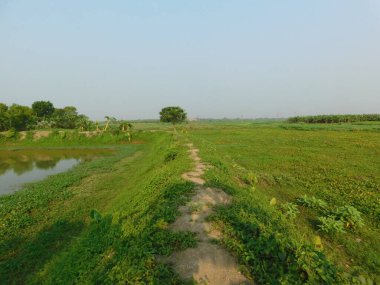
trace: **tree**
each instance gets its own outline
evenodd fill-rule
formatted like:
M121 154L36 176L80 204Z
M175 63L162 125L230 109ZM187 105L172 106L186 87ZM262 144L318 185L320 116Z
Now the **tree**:
M119 128L122 132L126 132L127 133L129 142L131 142L132 138L132 130L133 126L130 122L129 124L127 121L120 120L122 121L119 121L120 125L119 124Z
M8 130L9 126L9 120L7 114L8 106L6 104L2 103L0 103L0 131L4 131Z
M76 124L80 131L90 131L91 127L92 127L92 123L87 116L83 115L78 115L76 122Z
M177 106L171 106L163 108L160 112L160 121L163 122L168 122L173 124L174 125L178 123L184 122L186 120L187 116L186 112L181 108Z
M24 130L31 126L35 123L35 116L33 111L30 107L14 104L7 110L7 115L9 119L9 124L10 128L13 128L19 131Z
M34 112L37 116L38 118L42 118L44 119L50 117L51 117L54 112L55 109L53 105L50 101L36 101L32 104L32 108Z
M58 128L71 129L75 129L78 118L78 114L76 108L72 106L67 106L62 109L55 109L53 116L54 126Z

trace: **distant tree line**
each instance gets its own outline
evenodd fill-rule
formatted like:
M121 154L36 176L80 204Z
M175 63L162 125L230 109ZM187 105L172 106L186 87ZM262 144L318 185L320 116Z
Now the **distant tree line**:
M346 114L348 115L327 115L305 116L299 116L288 118L287 122L294 123L348 123L354 122L369 121L380 121L380 114L366 114L352 115Z
M9 130L16 131L20 131L38 129L77 129L82 132L85 131L94 131L98 133L107 132L117 136L120 133L124 133L128 140L132 142L132 135L133 125L126 121L107 116L105 118L106 120L103 126L99 126L99 123L91 121L86 115L78 114L76 107L71 106L67 106L63 108L56 108L50 101L36 101L29 107L16 104L9 106L3 103L0 103L0 132Z
M63 108L55 108L51 102L47 101L37 101L32 104L32 107L15 104L8 106L4 103L0 103L0 131L6 131L12 129L19 131L31 129L52 128L74 129L76 128L87 129L91 126L91 122L86 115L78 114L76 107L71 106L67 106Z

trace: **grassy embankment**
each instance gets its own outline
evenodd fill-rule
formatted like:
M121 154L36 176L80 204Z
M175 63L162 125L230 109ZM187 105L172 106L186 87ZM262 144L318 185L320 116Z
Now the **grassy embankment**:
M255 281L262 284L296 284L306 282L313 284L336 284L340 283L369 284L375 280L379 283L380 271L380 204L380 125L376 123L368 123L325 125L290 124L280 122L269 123L228 122L211 124L191 124L189 137L200 150L201 158L214 166L205 176L209 184L224 189L234 196L234 203L230 206L221 208L213 219L222 225L225 236L223 243L237 254L242 265ZM318 217L333 215L338 207L352 206L359 210L364 221L364 227L355 229L344 227L345 233L334 232L332 228L327 234L320 230ZM305 193L310 199L313 195L320 200L313 199L308 205L302 197Z
M174 284L179 282L177 276L168 267L157 262L155 254L166 255L174 250L194 245L195 241L192 235L188 233L175 234L167 230L167 224L175 219L177 208L191 191L193 184L182 181L179 175L190 167L190 162L185 149L170 133L140 133L134 138L142 144L122 144L123 138L107 135L99 137L87 138L74 133L67 132L64 136L54 132L50 137L33 140L31 135L21 141L9 139L3 148L35 147L64 147L113 146L114 154L81 164L68 172L52 176L43 181L28 185L22 190L12 195L0 197L0 284L74 284L79 283L94 284L139 283Z

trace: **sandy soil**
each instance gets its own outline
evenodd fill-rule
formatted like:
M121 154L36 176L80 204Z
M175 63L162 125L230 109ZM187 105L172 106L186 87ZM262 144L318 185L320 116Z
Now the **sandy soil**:
M165 261L172 264L175 271L184 279L189 279L193 278L198 284L212 284L219 285L228 284L232 285L239 284L254 284L238 271L238 265L235 258L224 248L211 241L219 238L222 234L216 229L214 229L211 223L207 222L207 218L213 211L213 206L231 203L231 198L222 190L203 186L205 182L201 177L208 166L203 163L198 154L198 150L194 148L192 144L188 144L190 156L193 160L195 165L193 170L182 175L183 178L196 184L195 194L187 204L179 209L182 214L170 227L173 231L188 231L195 232L199 241L197 248L190 248L173 254Z
M26 138L27 132L26 131L23 131L19 132L19 138L20 140L24 140Z
M33 135L33 139L36 140L38 140L42 138L47 137L50 135L51 131L35 131Z

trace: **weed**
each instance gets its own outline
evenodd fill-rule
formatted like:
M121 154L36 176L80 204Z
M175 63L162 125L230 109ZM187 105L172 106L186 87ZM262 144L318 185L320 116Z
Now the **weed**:
M324 211L325 211L327 207L327 203L323 200L317 198L313 196L311 197L305 195L297 199L297 202L302 205L309 208L318 210L323 212Z
M341 221L345 224L346 228L350 228L355 229L362 227L364 224L364 222L360 212L354 207L345 205L347 206L338 207L334 213L336 218L337 219Z
M280 205L282 206L280 206L284 214L285 218L288 218L292 220L296 218L299 213L299 211L297 205L293 203L289 202L285 203Z
M318 221L321 223L318 226L319 230L325 233L345 233L344 227L344 223L340 220L337 220L335 216L329 216L325 217L318 217Z

